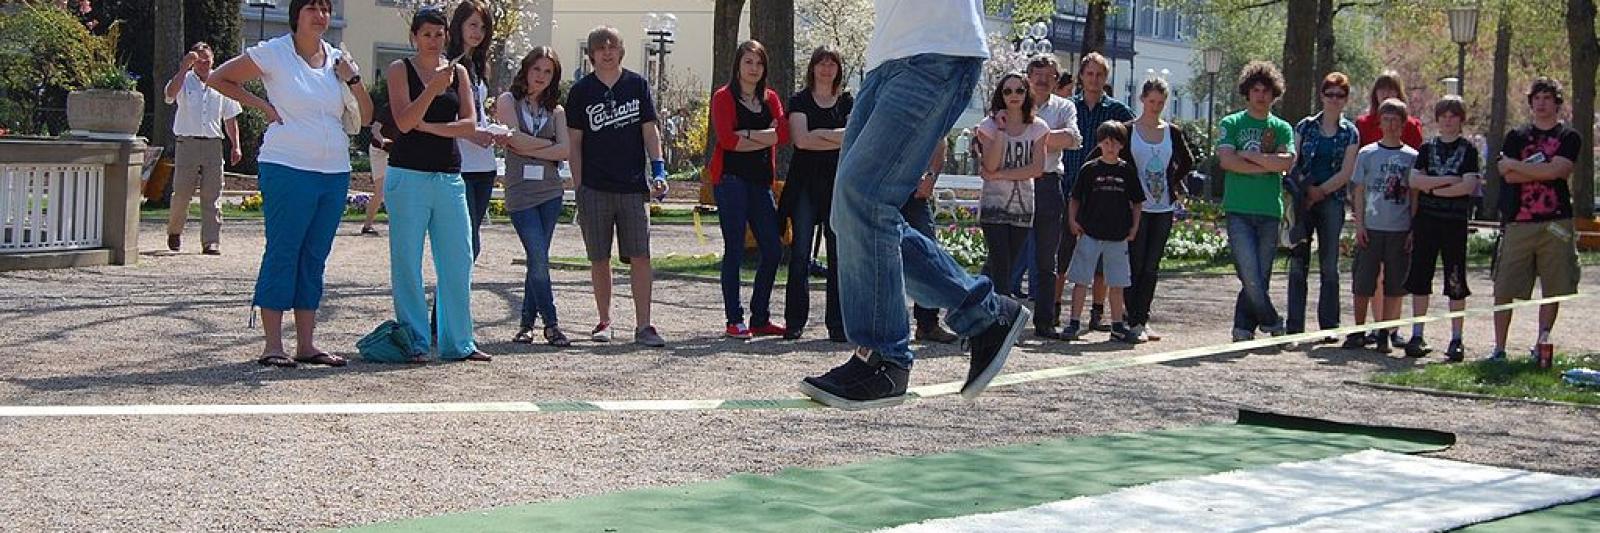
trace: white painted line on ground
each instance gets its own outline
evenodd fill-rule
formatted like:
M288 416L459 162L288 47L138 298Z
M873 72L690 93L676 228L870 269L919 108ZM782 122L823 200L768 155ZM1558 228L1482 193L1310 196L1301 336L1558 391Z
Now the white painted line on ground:
M192 404L0 406L0 418L49 417L184 415L191 416L216 415L413 414L436 413L513 412L755 410L822 408L821 404L802 397L735 400L717 399L514 402L360 403L304 404ZM992 381L991 388L1100 372L1122 368L1205 357L1213 355L1316 340L1329 336L1436 321L1584 298L1587 294L1574 294L1488 307L1291 335L1096 361L1081 364L999 375ZM946 382L911 388L907 394L922 399L951 395L959 392L962 382Z

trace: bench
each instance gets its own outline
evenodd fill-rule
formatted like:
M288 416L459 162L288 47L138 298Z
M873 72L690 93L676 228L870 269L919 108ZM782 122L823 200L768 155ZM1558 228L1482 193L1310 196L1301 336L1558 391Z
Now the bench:
M980 200L972 197L981 196L983 179L977 175L954 174L941 174L936 183L932 197L935 220L942 213L948 214L952 220L957 220L957 211L963 209L975 210L980 206Z

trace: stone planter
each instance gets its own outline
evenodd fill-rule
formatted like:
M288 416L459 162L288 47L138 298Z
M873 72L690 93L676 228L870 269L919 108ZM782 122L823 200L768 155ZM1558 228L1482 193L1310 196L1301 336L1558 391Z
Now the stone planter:
M69 93L67 101L68 126L71 130L131 137L137 134L142 122L144 107L144 96L136 91L90 89Z

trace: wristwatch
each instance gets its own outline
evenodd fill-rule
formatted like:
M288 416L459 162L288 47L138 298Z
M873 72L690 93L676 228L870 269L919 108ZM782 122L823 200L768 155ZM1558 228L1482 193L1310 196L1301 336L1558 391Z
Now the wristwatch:
M362 81L361 77L358 73L357 75L352 76L349 80L345 81L346 85L350 86L354 86Z

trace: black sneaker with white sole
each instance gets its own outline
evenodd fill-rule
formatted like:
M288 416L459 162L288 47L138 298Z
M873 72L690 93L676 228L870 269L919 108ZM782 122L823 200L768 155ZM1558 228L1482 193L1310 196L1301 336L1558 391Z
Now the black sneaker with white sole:
M1461 339L1457 338L1452 340L1449 344L1445 353L1447 361L1452 362L1462 362L1465 356L1465 352L1463 343Z
M859 352L844 363L821 376L804 378L799 389L810 398L831 407L847 410L856 410L894 406L904 402L909 378L909 370L884 360L876 352L864 357Z
M982 393L1004 365L1010 352L1030 321L1032 314L1028 309L1013 299L1003 296L997 296L999 311L996 321L981 333L968 340L971 357L967 378L961 389L962 396L970 401Z

